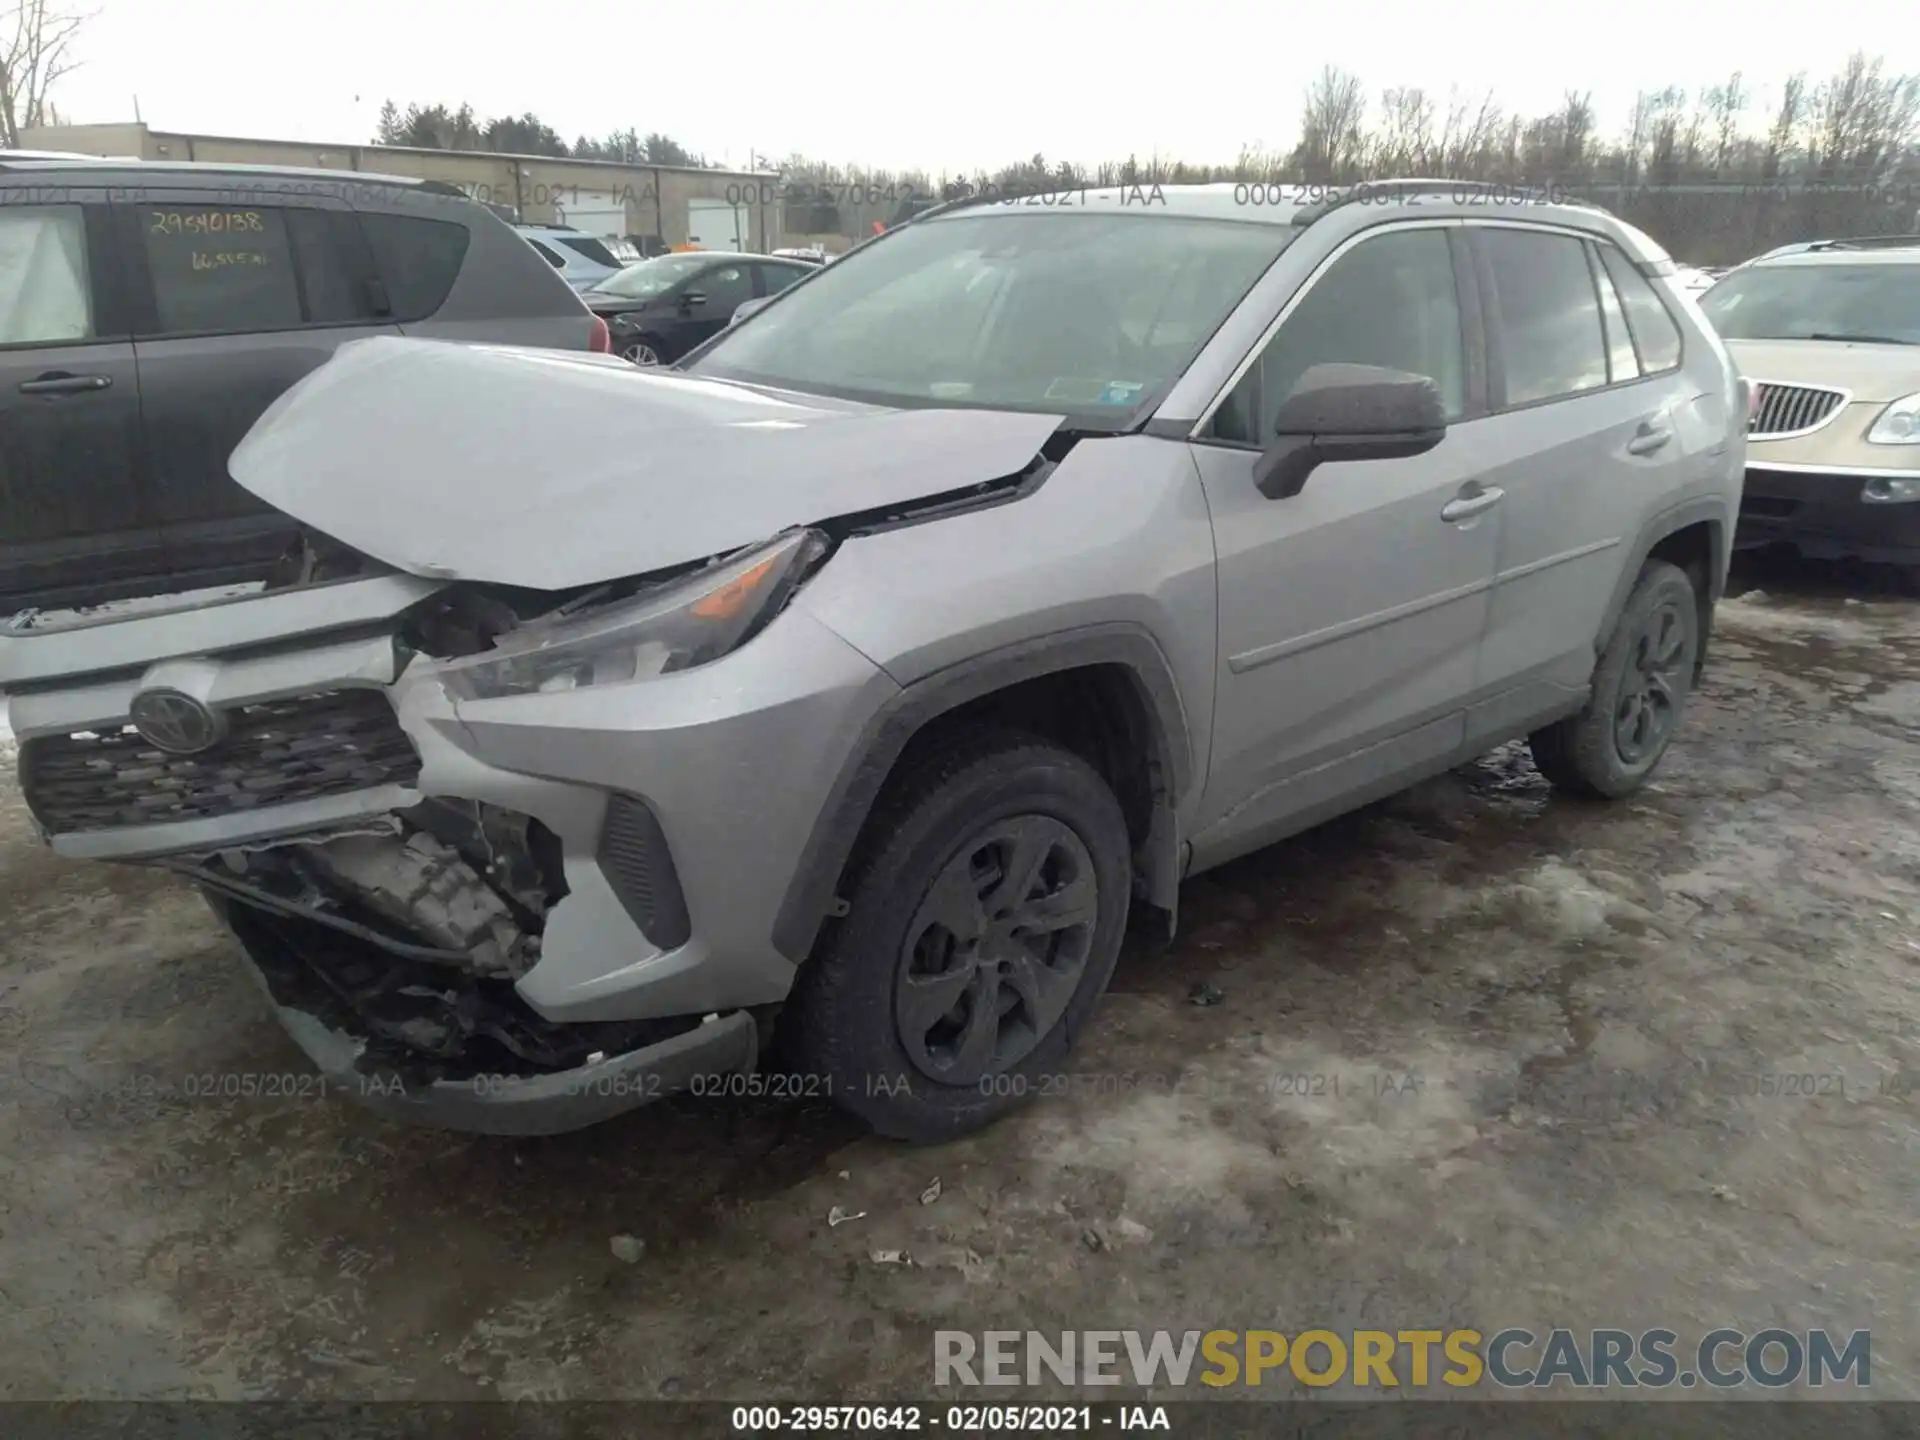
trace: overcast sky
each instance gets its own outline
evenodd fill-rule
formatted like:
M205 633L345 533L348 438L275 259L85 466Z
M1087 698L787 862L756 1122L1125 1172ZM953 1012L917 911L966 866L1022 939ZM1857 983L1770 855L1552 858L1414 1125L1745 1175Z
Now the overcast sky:
M1825 76L1855 47L1885 56L1891 70L1920 72L1920 30L1911 0L1827 0L1817 11L1772 11L1753 0L1615 0L1590 15L1532 0L1457 0L1448 4L1350 0L1322 7L1243 0L1196 0L1148 6L1136 0L975 0L955 5L879 0L490 6L470 0L331 0L314 6L244 0L92 0L99 10L82 40L83 67L64 80L53 98L67 119L100 122L142 117L155 129L345 143L370 140L381 101L471 103L482 117L531 110L568 138L628 127L663 131L709 159L745 167L750 151L877 167L992 168L1036 153L1088 163L1138 152L1228 162L1244 147L1292 144L1304 86L1325 62L1355 71L1373 94L1395 84L1495 92L1508 109L1551 110L1567 88L1591 90L1608 136L1623 126L1637 88L1703 87L1742 69L1764 110L1794 69Z

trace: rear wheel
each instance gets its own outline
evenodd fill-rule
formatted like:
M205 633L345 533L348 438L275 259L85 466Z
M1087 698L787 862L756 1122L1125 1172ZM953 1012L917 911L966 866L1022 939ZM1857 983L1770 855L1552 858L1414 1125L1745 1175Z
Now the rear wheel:
M837 1101L887 1136L923 1142L946 1139L980 1127L1020 1103L1064 1058L1108 984L1124 933L1131 879L1130 844L1124 816L1108 785L1083 759L1035 737L1000 732L970 737L926 756L893 786L870 821L844 892L850 907L803 969L783 1022L804 1072L826 1081Z
M1665 561L1647 561L1616 623L1596 669L1589 701L1581 712L1531 735L1530 744L1536 766L1557 789L1590 797L1619 798L1639 789L1663 758L1676 732L1701 648L1698 595L1688 573Z
M649 367L657 366L663 363L659 353L652 341L646 338L639 338L623 344L617 352L621 357L638 366Z

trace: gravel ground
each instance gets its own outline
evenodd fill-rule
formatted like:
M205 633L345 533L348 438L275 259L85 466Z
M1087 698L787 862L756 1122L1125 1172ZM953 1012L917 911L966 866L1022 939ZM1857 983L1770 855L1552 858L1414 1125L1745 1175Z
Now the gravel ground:
M1552 798L1519 747L1189 884L1176 946L1130 949L1068 1085L981 1136L932 1150L876 1142L824 1106L683 1098L570 1137L516 1142L414 1131L318 1098L186 1098L199 1077L305 1072L199 900L168 876L57 861L32 839L17 792L0 799L0 1398L480 1399L505 1397L924 1398L936 1328L1579 1328L1872 1328L1875 1395L1920 1399L1915 1151L1920 1139L1920 635L1917 603L1840 574L1774 566L1723 607L1707 682L1656 785L1611 807ZM912 1266L875 1264L874 1250L908 1250Z

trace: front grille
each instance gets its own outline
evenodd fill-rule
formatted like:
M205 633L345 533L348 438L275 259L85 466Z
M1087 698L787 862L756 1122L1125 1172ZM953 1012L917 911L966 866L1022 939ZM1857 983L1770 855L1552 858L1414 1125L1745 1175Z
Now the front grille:
M1756 384L1758 403L1749 423L1749 439L1775 439L1808 432L1818 428L1832 418L1847 401L1847 391L1826 388L1760 382Z
M416 780L421 761L382 692L351 688L228 708L229 734L217 747L185 757L157 749L131 728L29 739L20 748L20 777L27 804L49 834L61 834L205 819Z
M672 950L685 943L691 934L690 918L663 829L651 809L639 798L617 793L610 797L598 850L598 862L616 896L647 939L662 950Z

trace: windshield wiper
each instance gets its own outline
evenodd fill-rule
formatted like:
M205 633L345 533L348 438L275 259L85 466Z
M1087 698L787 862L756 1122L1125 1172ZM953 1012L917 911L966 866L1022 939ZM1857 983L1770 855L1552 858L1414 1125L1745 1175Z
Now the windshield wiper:
M1813 333L1803 337L1809 340L1835 342L1875 343L1901 345L1916 345L1920 342L1912 339L1870 334L1846 333Z

